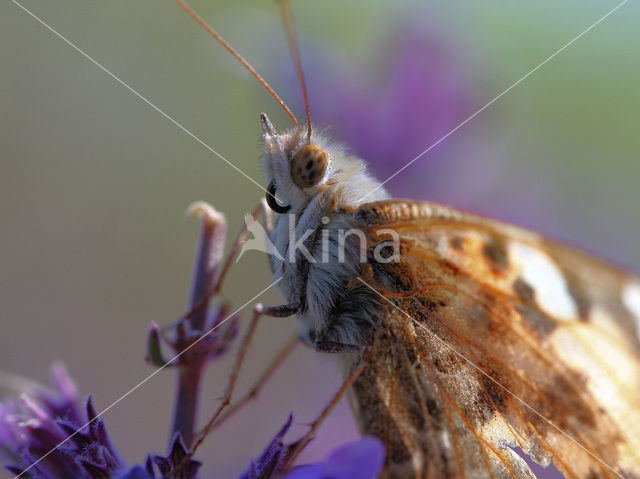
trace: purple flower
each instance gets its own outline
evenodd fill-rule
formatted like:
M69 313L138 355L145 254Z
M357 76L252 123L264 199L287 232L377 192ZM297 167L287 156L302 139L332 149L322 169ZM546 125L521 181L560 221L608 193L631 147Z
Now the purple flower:
M285 463L286 456L292 445L285 445L284 441L284 437L290 428L293 422L293 415L290 415L287 421L281 429L270 442L260 457L256 460L251 462L249 467L240 477L240 479L248 479L269 478L281 471L280 469Z
M78 396L77 387L69 375L62 363L54 363L51 368L51 377L55 390L42 389L37 395L37 400L44 404L53 417L65 417L68 421L77 422L81 422L81 412L77 402Z
M324 462L300 466L283 476L286 479L371 479L377 476L384 462L384 448L380 440L374 437L367 437L360 440L343 445L335 449ZM291 465L287 463L288 455L297 444L297 442L285 444L284 437L293 423L293 417L291 414L286 423L270 442L258 460L252 462L248 469L238 479L251 479L279 477Z
M285 479L374 479L380 471L384 462L384 448L380 440L374 437L366 437L360 440L345 444L335 449L324 462L297 467L292 472L285 476Z
M155 479L153 472L150 473L149 471L141 466L134 466L120 475L117 479Z
M183 462L187 456L188 452L181 438L179 433L175 433L168 456L151 455L147 460L146 471L151 479L155 479L155 474L152 466L152 462L157 467L160 473L160 477L164 477L175 470L180 471L170 476L175 479L198 479L198 471L201 466L200 462L189 458L183 466ZM133 473L141 474L137 472L135 467ZM135 474L131 479L136 478ZM143 478L146 476L138 476Z
M401 22L393 29L391 37L376 46L376 64L365 71L361 63L343 57L341 53L319 47L307 48L306 62L313 122L323 125L329 125L336 138L344 142L354 154L366 160L375 176L382 180L386 179L456 127L473 111L473 84L467 59L458 41L434 28L424 31L424 24L417 27L409 22ZM433 198L433 190L441 188L445 172L450 173L451 160L461 155L460 141L444 141L411 166L409 170L387 185L395 196L419 199Z
M28 471L27 477L49 478L72 477L80 479L109 478L123 470L123 462L110 441L103 420L97 416L90 396L86 403L86 417L81 413L78 406L76 388L66 372L61 366L55 366L53 372L56 391L36 390L30 396L23 394L18 401L8 400L0 406L0 443L6 459L12 463L7 467L11 472L18 474Z
M6 468L14 474L22 474L26 478L53 479L65 478L84 479L156 479L156 470L162 478L180 464L180 470L173 477L177 479L197 479L200 462L190 459L183 465L187 452L179 434L175 434L168 456L148 455L145 467L135 466L128 469L110 440L103 420L96 413L91 396L86 400L86 413L80 413L75 385L61 365L52 367L55 390L48 390L40 386L29 395L24 394L17 400L11 398L0 404L0 453L4 462L10 463Z

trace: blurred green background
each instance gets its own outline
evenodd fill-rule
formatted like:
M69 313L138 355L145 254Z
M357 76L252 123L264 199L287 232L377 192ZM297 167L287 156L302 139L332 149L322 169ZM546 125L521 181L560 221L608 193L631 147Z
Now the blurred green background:
M84 394L92 392L98 409L104 408L152 371L143 361L145 336L150 320L165 324L180 316L186 302L198 224L182 219L187 204L204 199L226 214L232 237L263 192L9 1L0 5L0 316L0 369L46 381L48 364L62 358ZM472 186L480 193L451 200L456 206L482 213L501 212L503 205L517 204L521 192L531 198L539 194L545 211L534 218L505 216L595 253L633 271L640 272L640 216L638 182L640 175L640 57L639 4L631 1L445 141L461 143L484 153L467 161L490 172L491 181L460 171L439 179L451 192ZM229 55L170 1L23 1L25 6L257 181L261 182L258 112L265 111L279 128L289 128L290 122L273 100ZM528 1L332 2L294 2L294 16L303 45L323 43L349 59L350 67L375 73L382 42L394 35L393 27L405 18L448 35L452 44L465 51L474 78L470 115L618 4L611 1ZM208 439L197 457L205 460L205 477L231 477L245 468L293 410L299 423L310 422L341 382L336 360L300 348L254 404ZM298 104L299 90L288 81L292 70L274 2L259 1L192 1L191 6L258 68L289 103ZM115 444L129 462L140 462L147 452L165 452L175 374L160 373L106 414L105 421ZM263 320L239 385L245 390L261 368L295 330L294 320ZM269 284L270 276L264 256L250 252L233 268L224 291L232 302L239 306ZM330 447L357 434L346 405L342 403L306 453L307 460L322 457ZM203 400L203 420L217 406L231 360L226 358L209 368ZM259 299L269 305L283 302L278 293L269 292ZM497 169L491 151L503 158ZM392 189L402 191L400 177ZM298 425L291 437L305 429Z

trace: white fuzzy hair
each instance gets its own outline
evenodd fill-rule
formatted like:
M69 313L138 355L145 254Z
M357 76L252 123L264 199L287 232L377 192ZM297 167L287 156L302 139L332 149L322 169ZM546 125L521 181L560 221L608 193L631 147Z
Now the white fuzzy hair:
M344 146L332 140L323 132L313 132L310 143L320 146L328 153L329 163L324 175L318 184L307 188L299 188L292 179L290 171L292 160L297 151L307 144L306 129L296 128L281 134L275 132L265 116L263 122L265 184L275 183L277 201L291 207L289 214L277 214L273 226L272 241L284 259L280 260L272 255L271 262L275 280L280 279L279 287L289 302L301 301L305 310L298 316L301 338L312 344L315 338L321 337L326 340L346 344L359 344L361 321L367 322L367 305L353 306L339 307L338 303L346 301L343 297L346 284L360 273L362 266L360 259L360 243L353 237L348 237L344 249L344 262L339 261L339 232L354 228L352 213L360 204L360 199L368 193L367 201L375 201L388 198L388 194L369 173L363 161L349 154ZM295 226L295 238L301 238L305 231L312 232L304 244L316 262L307 261L302 254L297 254L293 262L289 262L290 220ZM321 261L323 236L328 244L328 261ZM356 311L362 309L362 316Z

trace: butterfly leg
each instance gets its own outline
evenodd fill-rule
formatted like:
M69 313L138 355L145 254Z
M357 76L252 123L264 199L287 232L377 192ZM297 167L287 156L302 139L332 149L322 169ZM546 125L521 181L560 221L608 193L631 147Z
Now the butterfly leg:
M245 406L249 402L257 397L262 389L277 370L291 354L300 341L296 333L285 344L274 357L245 394L231 404L224 414L220 415L218 419L214 424L212 429L218 427Z
M326 353L344 353L363 352L366 350L366 346L349 344L327 341L316 341L313 345L314 349L319 352Z
M268 307L261 304L256 305L256 309L259 308L261 316L262 315L280 318L286 318L298 313L302 311L302 305L300 301L296 301L292 303L275 306Z
M262 316L266 315L278 317L286 317L296 313L300 308L299 303L295 303L272 307L266 307L260 303L254 306L252 320L240 344L238 352L235 360L232 369L222 401L213 415L202 430L194 444L191 453L195 452L208 434L218 423L219 419L223 419L222 414L225 409L230 406L232 397L239 374L256 329L259 320Z
M320 352L327 353L342 353L363 352L366 348L366 346L342 343L331 341L319 340L313 342L311 344L314 349ZM292 303L270 307L259 305L256 306L261 308L261 314L274 317L281 318L289 317L300 312L302 308L300 300Z
M294 464L297 457L308 444L321 425L340 401L345 394L362 373L369 360L371 353L371 348L365 348L361 359L357 365L351 371L345 381L319 415L310 425L310 429L305 436L298 440L286 459L288 467Z

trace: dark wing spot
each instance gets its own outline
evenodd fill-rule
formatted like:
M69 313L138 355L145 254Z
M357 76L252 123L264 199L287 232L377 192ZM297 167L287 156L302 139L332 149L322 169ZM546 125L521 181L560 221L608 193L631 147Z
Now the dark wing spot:
M455 236L450 239L450 245L452 249L459 251L461 251L463 248L464 239L459 236Z
M433 419L437 422L442 422L442 412L439 407L437 402L432 398L427 398L426 403L427 408L428 412L432 419Z
M537 310L527 305L517 305L516 310L525 321L539 334L544 337L551 333L556 328L557 324L552 320Z
M440 357L435 357L433 363L434 361L434 366L437 371L444 374L450 372L450 368L444 363Z
M486 401L486 405L492 409L496 408L501 411L505 409L506 404L508 400L508 394L505 389L497 384L500 384L506 387L505 380L496 370L489 370L484 374L479 374L480 381L483 387L485 396L482 400ZM488 405L490 401L491 406Z
M503 273L508 269L509 263L506 247L503 241L492 239L485 244L483 248L482 253L486 260L490 269L496 273Z
M518 278L513 285L513 289L516 294L525 302L535 304L535 292L531 286L522 278Z
M568 282L568 288L574 302L577 306L579 317L581 321L588 321L590 312L592 305L586 290L578 281L578 280L570 275L566 275Z
M554 405L554 421L561 429L566 430L572 427L572 421L576 421L586 427L592 428L596 423L595 410L584 402L577 393L576 385L569 382L566 378L559 376L555 376L552 384L542 390L541 394L549 403ZM578 377L579 384L583 385L586 380L582 377Z

